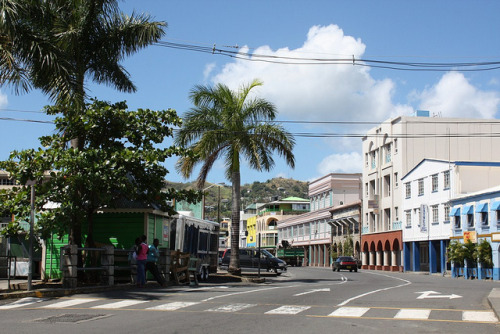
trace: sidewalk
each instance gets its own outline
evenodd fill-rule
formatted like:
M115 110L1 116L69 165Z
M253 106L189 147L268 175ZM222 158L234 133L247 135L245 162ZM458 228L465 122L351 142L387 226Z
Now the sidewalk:
M116 290L125 290L136 289L135 285L128 283L120 283L112 286L104 285L96 285L82 286L72 289L64 288L61 282L44 282L40 280L32 280L32 291L27 291L27 279L10 279L10 290L8 285L8 281L2 279L0 282L0 300L13 298L36 297L55 297L66 296L76 294L92 293ZM241 276L237 276L231 275L224 271L219 271L218 273L210 275L208 281L199 281L199 286L214 284L236 283L250 284L265 283L268 278L276 277L276 274L266 272L262 273L259 279L256 274L250 273L245 273ZM166 287L162 288L156 282L150 281L146 285L146 289L167 289L190 285L175 285L171 283Z

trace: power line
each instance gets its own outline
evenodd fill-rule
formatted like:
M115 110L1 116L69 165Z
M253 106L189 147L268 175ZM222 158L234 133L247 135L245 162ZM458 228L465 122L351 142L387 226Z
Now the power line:
M211 47L207 46L192 44L175 43L163 41L159 41L156 45L169 48L220 55L243 60L289 65L349 65L396 70L407 71L449 71L453 70L468 71L487 71L500 69L500 61L453 62L414 62L392 61L364 58L357 58L353 56L355 55L336 58L298 57L262 54L217 48L215 44ZM236 46L230 48L240 48Z

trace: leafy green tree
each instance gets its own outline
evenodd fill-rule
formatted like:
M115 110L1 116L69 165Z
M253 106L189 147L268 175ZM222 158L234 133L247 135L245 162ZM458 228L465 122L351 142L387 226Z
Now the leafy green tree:
M343 255L348 256L354 256L354 249L353 240L351 236L349 235L345 240L343 244Z
M201 190L208 174L217 159L223 159L226 167L226 178L232 182L231 247L231 255L229 267L229 272L237 274L241 273L239 258L240 209L241 203L240 180L241 160L245 159L251 167L257 170L270 170L275 163L271 153L275 152L284 157L287 163L293 168L296 163L292 151L294 144L294 137L273 121L276 116L275 105L261 98L253 98L249 96L253 88L263 85L260 81L254 80L251 84L242 86L238 91L233 91L223 84L218 84L214 87L197 85L190 93L190 98L194 106L184 117L184 123L175 138L176 144L193 151L194 155L183 157L178 161L177 168L186 178L191 176L196 165L201 163L201 168L197 180Z
M2 0L0 10L0 85L11 84L18 91L27 91L33 87L41 89L45 93L60 107L58 111L69 116L68 120L77 119L78 115L85 113L86 93L86 80L108 85L124 92L135 92L136 88L129 75L120 62L126 57L158 41L164 33L165 22L155 22L147 15L126 15L119 11L117 0ZM85 147L85 137L73 137L70 145L81 150ZM72 231L74 243L81 244L81 231ZM76 222L72 226L80 226Z
M37 221L39 231L45 238L52 233L66 234L69 229L73 231L80 230L83 222L88 222L87 243L93 245L93 216L99 208L114 207L124 200L150 205L155 205L167 212L174 213L173 208L166 203L172 199L193 201L201 199L198 191L177 191L172 188L166 189L164 181L168 170L162 165L169 157L189 154L185 150L175 147L160 148L159 144L163 143L164 139L173 135L173 127L181 126L181 120L174 110L154 111L147 109L128 111L124 102L113 104L100 101L94 101L87 105L84 113L74 118L67 116L57 118L55 122L57 131L65 130L63 137L57 134L40 138L43 148L12 152L9 160L0 163L0 168L7 170L19 186L0 192L0 201L4 204L4 208L16 216L16 222L6 230L12 233L17 229L18 222L29 218L30 189L25 185L28 180L35 180ZM83 149L67 148L67 139L77 137L82 138ZM54 113L59 111L57 107L50 107L47 112ZM46 205L51 203L52 209L47 209ZM71 238L78 238L73 234Z
M476 246L474 254L474 258L486 268L492 268L493 264L492 259L492 250L491 245L486 239L482 239Z

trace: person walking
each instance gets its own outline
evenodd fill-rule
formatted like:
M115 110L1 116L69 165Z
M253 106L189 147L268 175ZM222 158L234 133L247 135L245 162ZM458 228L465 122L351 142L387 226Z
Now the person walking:
M137 264L137 286L141 288L145 286L146 281L145 276L146 265L147 259L148 247L146 243L145 244L146 238L145 234L141 238L141 242L138 246L137 254L136 258Z
M154 238L156 239L153 240L153 244L149 245L149 251L147 255L146 269L150 271L153 276L160 286L165 286L166 284L165 280L159 270L157 266L157 262L159 258L159 252L158 248L159 244L159 239Z

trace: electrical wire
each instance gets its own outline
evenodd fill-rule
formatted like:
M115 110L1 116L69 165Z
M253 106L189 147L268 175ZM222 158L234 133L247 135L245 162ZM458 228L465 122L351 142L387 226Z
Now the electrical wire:
M404 71L446 71L457 70L469 72L474 71L488 71L500 69L500 61L466 62L413 62L391 61L363 58L350 57L330 58L304 57L297 57L263 54L261 54L239 50L236 51L227 49L217 48L215 44L211 47L207 46L159 41L155 45L169 48L220 55L247 61L253 61L289 65L347 65L368 67ZM224 46L227 48L234 48L239 49L239 46Z

